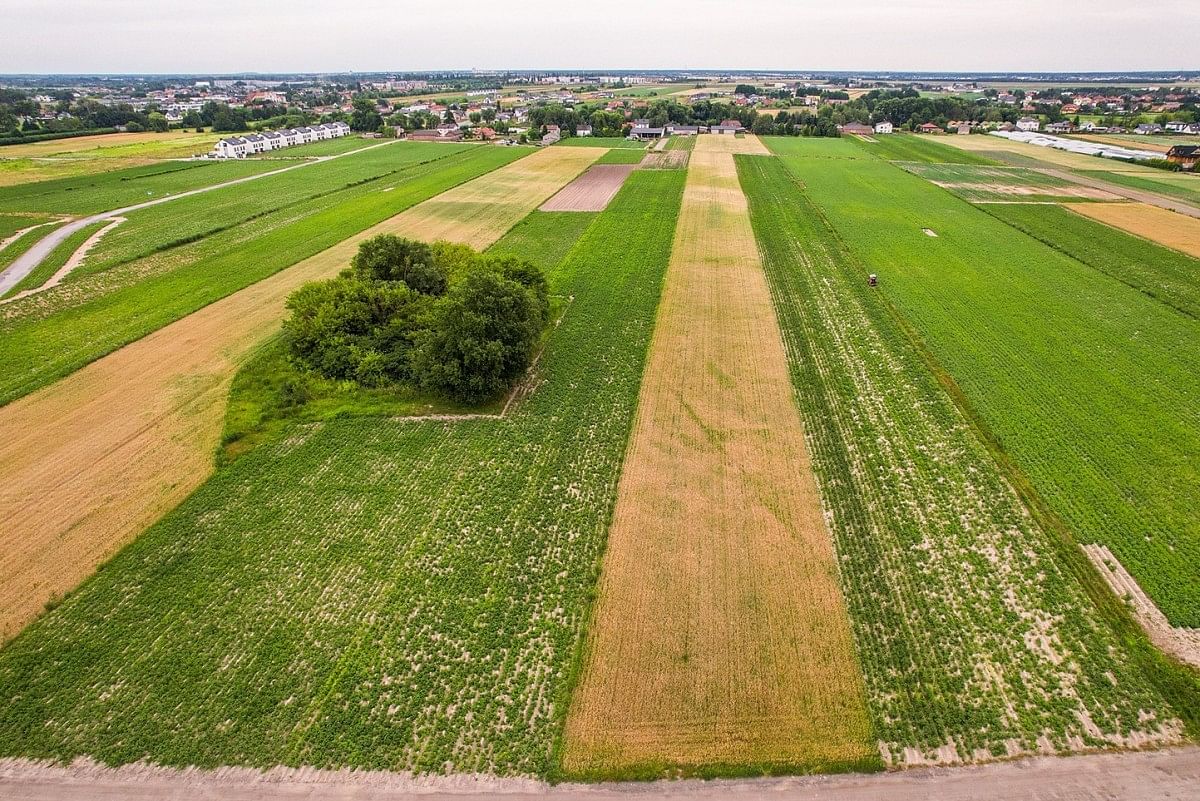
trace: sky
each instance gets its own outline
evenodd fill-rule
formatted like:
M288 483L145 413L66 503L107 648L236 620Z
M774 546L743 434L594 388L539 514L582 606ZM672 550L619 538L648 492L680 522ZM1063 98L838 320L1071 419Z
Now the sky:
M319 72L484 69L734 69L964 71L1116 71L1200 69L1200 0L1075 0L1066 3L1049 0L854 0L554 0L107 0L0 0L0 73L146 73Z

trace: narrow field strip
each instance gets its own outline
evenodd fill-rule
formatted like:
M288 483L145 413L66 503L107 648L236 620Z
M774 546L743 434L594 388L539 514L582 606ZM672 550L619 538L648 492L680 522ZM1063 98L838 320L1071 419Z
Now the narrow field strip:
M671 259L640 396L637 419L625 461L585 662L566 725L563 766L568 775L611 777L657 774L674 768L700 773L747 765L767 769L826 769L871 763L874 751L836 563L788 380L787 364L731 152L761 150L758 140L704 137L693 152Z
M1200 259L1200 220L1164 209L1140 203L1103 204L1103 209L1093 208L1102 204L1087 204L1087 208L1075 205L1070 206L1071 210L1081 215Z
M57 286L65 277L82 264L87 255L100 241L105 235L118 226L127 221L124 217L118 216L102 222L99 228L89 235L85 241L75 250L71 254L63 265L56 270L45 282L31 288L21 290L11 297L0 300L1 303L19 299ZM31 273L27 279L35 274Z
M1179 742L1183 724L1146 669L1157 658L1132 625L1112 620L1115 602L1101 586L1091 596L1076 578L1080 564L1064 563L1062 551L1082 563L1074 541L1057 539L1031 518L963 414L939 384L879 289L867 285L868 268L854 257L779 159L745 158L738 163L787 349L792 377L837 551L879 752L891 766L983 761L1026 754ZM1093 599L1099 596L1111 605L1102 609Z
M547 212L593 212L602 211L617 193L629 175L635 168L636 164L595 164L541 205L540 210Z
M557 191L574 179L604 152L593 148L547 148L455 188L419 205L383 224L380 231L429 241L446 240L466 244L480 250L485 249Z
M332 276L348 264L360 241L380 233L397 232L425 238L424 224L446 208L437 197L355 235L287 269L235 293L109 355L34 394L0 408L0 430L15 432L0 444L0 642L14 634L49 601L74 587L109 556L183 499L211 473L230 380L251 349L278 328L287 296L302 283ZM505 203L471 205L476 214L462 218L458 229L435 226L437 238L456 236L482 248L499 238L512 224L511 217L526 214L554 189L549 173L562 183L574 177L579 158L544 157L551 149L501 168L507 174L493 181L491 172L446 193L478 198L504 187L513 190ZM560 152L593 156L599 151L579 149ZM530 161L527 181L522 168ZM421 209L433 203L433 213Z

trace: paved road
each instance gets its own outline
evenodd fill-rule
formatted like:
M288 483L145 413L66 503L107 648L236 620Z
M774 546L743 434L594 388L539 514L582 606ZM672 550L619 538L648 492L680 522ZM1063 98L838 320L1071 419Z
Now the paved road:
M1133 200L1173 211L1196 218L1200 218L1200 208L1172 198L1152 192L1130 188L1098 178L1087 177L1065 170L1042 168L1038 172L1069 182L1102 190ZM1200 178L1196 183L1200 187Z
M305 160L290 166L150 200L145 202L84 217L59 227L31 247L0 274L0 297L6 293L32 271L60 244L75 232L92 224L131 212L207 192L252 181L334 159L352 155L371 149L391 144L398 140L389 141L372 145L344 153Z
M923 801L936 798L940 801L1090 801L1098 799L1137 801L1200 800L1200 748L1193 746L1162 751L1105 754L1071 757L1047 757L973 767L917 769L893 773L763 779L550 786L533 780L505 780L472 776L414 779L400 774L279 769L264 773L247 769L226 768L214 771L183 771L135 766L109 770L87 762L65 767L49 767L18 760L0 760L0 796L10 801L146 801L165 799L210 799L214 801L290 801L294 799L355 799L359 801L416 798L432 801L471 801L500 798L506 801L649 801L653 799L700 801L707 799L794 801Z

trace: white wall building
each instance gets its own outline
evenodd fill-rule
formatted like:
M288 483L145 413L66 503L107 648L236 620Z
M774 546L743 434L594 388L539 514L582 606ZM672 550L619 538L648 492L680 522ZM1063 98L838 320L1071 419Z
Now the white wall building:
M889 134L893 133L893 124L889 121L882 121L875 124L874 131L877 134Z
M296 145L345 136L351 132L349 126L342 121L298 128L263 132L225 138L218 141L211 156L217 158L243 158L249 155L270 151Z
M1040 128L1040 122L1037 118L1029 117L1021 117L1016 124L1016 128L1021 131L1028 132L1037 132Z

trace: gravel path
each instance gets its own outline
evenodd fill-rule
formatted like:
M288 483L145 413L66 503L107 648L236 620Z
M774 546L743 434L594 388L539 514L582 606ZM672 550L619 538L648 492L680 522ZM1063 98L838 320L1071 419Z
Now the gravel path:
M252 181L334 159L352 155L399 141L392 140L339 154L314 158L290 166L187 191L81 218L68 223L56 229L31 247L0 274L0 296L6 293L39 265L65 239L81 229L98 222L139 210L187 197Z
M776 801L923 801L934 798L940 801L1080 801L1096 799L1152 801L1200 799L1200 748L1193 746L1165 751L1114 753L1069 757L1045 757L973 767L915 769L902 772L771 779L551 785L529 780L466 776L416 778L381 772L343 772L279 768L265 773L248 769L228 768L212 771L163 769L136 765L111 770L82 760L69 767L57 767L21 760L0 760L0 796L10 801L145 801L161 799L210 799L214 801L289 801L293 799L355 799L359 801L410 798L452 801L501 798L510 801L626 801L644 799L730 799L737 801L766 798Z

